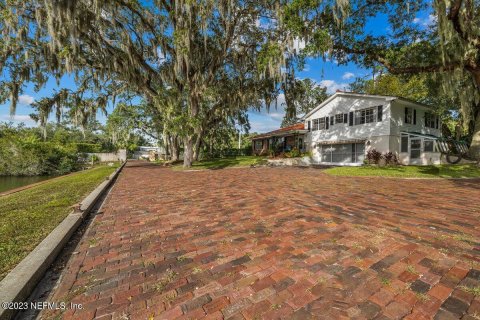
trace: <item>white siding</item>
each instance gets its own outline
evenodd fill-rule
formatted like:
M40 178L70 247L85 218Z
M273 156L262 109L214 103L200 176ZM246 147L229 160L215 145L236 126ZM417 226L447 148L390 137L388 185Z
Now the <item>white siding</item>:
M367 139L373 136L388 136L390 131L389 125L390 109L390 102L384 98L354 97L338 95L337 97L305 119L305 127L307 127L309 121L318 118L330 117L340 113L348 113L354 111L376 106L383 105L383 121L349 126L348 123L336 124L330 126L328 130L324 130L312 131L309 133L313 142L357 139Z
M311 124L311 130L306 136L307 147L312 151L314 161L320 162L321 158L319 142L332 142L346 140L366 140L366 151L374 148L381 153L385 153L390 151L396 153L402 162L406 164L410 163L409 154L400 154L400 132L415 132L437 136L441 136L441 129L425 128L425 112L431 111L428 107L404 100L400 100L394 97L361 95L344 93L337 93L324 105L305 118L305 128L307 128L309 120ZM350 116L350 112L383 105L382 114L383 112L382 121L377 121L370 123L349 126ZM329 125L329 129L313 130L313 120L315 119L335 116L337 114L348 114L348 118L347 123ZM422 164L433 163L438 163L439 153L432 153L422 152L422 158L419 162ZM404 122L405 114L405 107L415 108L416 112L416 124L408 124ZM438 126L441 127L440 121Z
M440 137L441 135L441 121L439 121L439 129L436 129L425 127L425 113L429 111L432 112L429 108L419 105L400 100L396 100L391 103L391 113L390 126L392 135L398 135L402 132L416 132L424 134L428 134ZM405 123L405 107L409 107L416 110L416 124L411 124Z
M317 147L317 143L324 141L350 140L359 139L369 141L369 145L366 146L366 150L374 148L381 152L389 152L390 136L389 137L390 128L390 101L383 97L378 97L348 96L338 95L324 106L310 115L305 120L305 126L308 127L308 122L314 119L334 116L341 113L348 114L348 118L347 123L329 125L329 129L324 130L310 131L307 135L307 143L311 151L316 162L320 162L320 148ZM383 105L382 112L382 122L377 121L370 123L349 126L350 111L351 112L377 106Z
M416 159L410 159L410 152L400 152L400 138L401 132L415 132L423 134L433 135L439 137L441 136L441 121L439 118L439 129L430 128L425 126L425 112L432 112L429 108L419 105L400 100L392 101L392 116L390 122L391 131L394 138L392 141L390 148L396 152L397 152L400 163L405 164L422 165L441 164L440 153L436 152L421 152L420 158ZM405 108L408 107L416 110L416 124L405 123Z

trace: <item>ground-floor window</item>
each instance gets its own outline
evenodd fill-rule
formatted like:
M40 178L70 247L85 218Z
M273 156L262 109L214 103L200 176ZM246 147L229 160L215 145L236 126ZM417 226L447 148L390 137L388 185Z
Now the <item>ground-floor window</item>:
M263 140L256 140L255 143L255 150L262 150L263 146Z
M401 138L401 142L400 151L403 153L408 153L411 159L417 159L421 158L422 152L436 152L435 147L435 140L432 138L421 136L414 135L402 134Z
M342 144L324 145L320 146L321 162L342 163L362 163L365 158L365 147L364 143L354 143L350 144Z
M424 140L424 151L427 152L434 152L434 141L432 140Z
M420 138L411 138L410 141L410 156L412 159L416 159L420 158L421 153L422 139Z

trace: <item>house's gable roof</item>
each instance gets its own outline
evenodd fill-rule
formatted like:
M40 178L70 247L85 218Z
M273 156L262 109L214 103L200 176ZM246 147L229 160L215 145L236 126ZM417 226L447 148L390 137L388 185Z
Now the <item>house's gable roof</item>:
M388 101L398 100L428 108L432 108L431 106L414 101L406 98L391 96L377 95L373 95L360 93L341 91L337 90L337 92L331 96L326 100L306 114L300 119L304 120L305 119L320 109L339 96L354 97L375 98L380 99L384 99Z
M272 131L252 137L252 141L253 140L270 137L282 134L293 133L297 131L300 131L305 130L305 125L302 121L302 123L298 123L287 127L282 128Z

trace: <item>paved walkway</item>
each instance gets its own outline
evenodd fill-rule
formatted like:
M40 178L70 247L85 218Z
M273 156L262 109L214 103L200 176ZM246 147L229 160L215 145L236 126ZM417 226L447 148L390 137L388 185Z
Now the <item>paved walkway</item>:
M404 180L376 178L346 178L329 176L316 169L278 168L251 168L190 172L180 172L158 166L131 164L122 173L106 202L103 214L97 216L68 263L62 279L49 301L69 301L83 304L83 310L63 312L63 319L142 319L329 319L479 319L480 307L480 180Z

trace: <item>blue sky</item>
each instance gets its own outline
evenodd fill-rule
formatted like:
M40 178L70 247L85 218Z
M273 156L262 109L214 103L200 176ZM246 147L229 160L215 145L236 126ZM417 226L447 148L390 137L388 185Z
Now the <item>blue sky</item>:
M353 81L356 77L362 77L368 74L368 70L359 68L353 64L345 66L339 66L333 61L324 61L321 59L308 59L304 70L297 72L297 78L311 78L321 85L326 86L329 93L333 93L338 89L343 90L348 88L348 84ZM45 97L51 96L55 91L61 88L67 88L74 89L75 87L72 77L64 76L60 81L60 87L53 78L38 92L34 91L33 85L29 85L24 89L24 93L20 97L16 113L13 119L9 116L9 109L10 101L0 106L0 121L12 121L16 123L24 122L27 126L36 126L35 122L29 118L29 114L33 112L30 104L36 100ZM281 122L284 114L284 98L281 94L278 99L277 108L273 105L269 111L263 108L260 112L256 111L250 111L249 116L251 127L251 132L267 132L279 128ZM104 123L105 117L99 113L98 120ZM108 112L112 112L112 107L109 107Z
M316 59L308 59L304 70L295 73L299 79L309 78L313 80L321 86L326 87L329 94L333 93L337 90L348 90L349 84L354 81L356 77L364 77L368 75L369 71L359 67L354 64L343 65L339 65L334 61L324 61L320 58ZM278 98L276 106L272 105L269 112L263 108L260 112L254 111L249 111L249 118L251 126L251 132L258 132L258 133L271 131L279 128L285 112L284 98L281 94Z
M334 93L337 89L342 90L348 90L349 83L353 82L358 77L371 77L371 70L367 70L352 63L345 65L339 65L334 61L329 60L325 61L321 58L311 58L306 61L305 70L297 70L297 77L302 79L306 78L310 78L318 83L319 85L327 87L327 93ZM60 81L60 87L52 78L39 92L35 92L32 85L25 86L23 94L20 97L16 113L13 119L9 116L9 109L10 101L0 106L0 121L12 121L16 123L24 122L27 126L35 126L35 122L30 119L29 114L33 112L30 104L34 101L41 98L50 96L57 90L64 88L74 89L75 85L71 76L64 76ZM281 122L284 114L284 97L280 94L277 104L277 109L273 105L268 112L265 107L260 111L250 111L249 116L251 127L250 131L259 133L266 132L279 128ZM382 34L388 35L389 31L388 24L384 16L378 16L370 21L366 28L367 32L375 35ZM434 17L427 12L425 12L415 18L414 23L424 27L426 27L434 21ZM105 122L105 116L98 114L98 121ZM108 112L112 112L112 107L109 107Z

